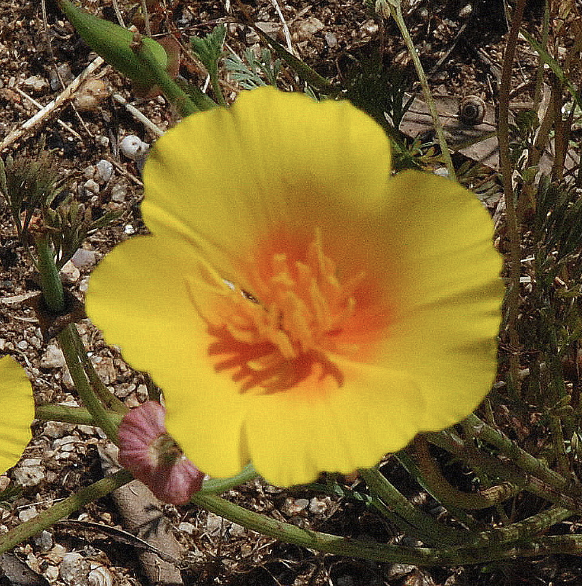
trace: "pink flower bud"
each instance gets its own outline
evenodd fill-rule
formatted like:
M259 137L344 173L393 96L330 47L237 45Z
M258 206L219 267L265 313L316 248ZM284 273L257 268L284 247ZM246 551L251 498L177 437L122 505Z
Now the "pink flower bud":
M184 455L180 448L167 432L164 424L165 408L155 401L148 401L143 404L130 410L124 417L118 429L119 449L119 462L150 489L160 500L177 505L188 503L192 494L200 490L204 476Z

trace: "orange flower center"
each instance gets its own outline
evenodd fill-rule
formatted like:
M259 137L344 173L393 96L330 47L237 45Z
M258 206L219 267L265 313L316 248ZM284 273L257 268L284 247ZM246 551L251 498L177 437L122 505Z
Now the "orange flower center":
M240 382L243 390L258 386L274 391L291 387L316 373L318 380L331 376L339 386L343 383L343 375L330 359L329 354L353 354L360 349L346 330L353 330L356 319L356 291L362 286L366 276L363 271L341 284L337 277L335 263L324 254L320 233L305 247L302 256L295 250L257 254L248 273L248 279L253 291L242 290L238 285L223 279L205 265L205 280L215 290L211 300L203 309L198 301L197 306L209 325L209 331L217 340L209 347L209 354L215 358L215 367L218 371L234 369L233 378ZM192 291L195 302L200 298Z

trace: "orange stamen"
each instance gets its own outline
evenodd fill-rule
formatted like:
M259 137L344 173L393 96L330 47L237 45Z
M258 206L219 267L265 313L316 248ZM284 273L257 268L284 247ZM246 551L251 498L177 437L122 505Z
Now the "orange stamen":
M217 361L214 368L221 370L239 367L233 378L243 381L243 389L255 386L278 390L291 387L313 373L313 364L319 364L320 379L330 374L341 385L342 375L329 359L328 354L353 352L359 349L341 336L344 325L353 318L357 308L355 293L364 280L365 273L361 272L342 285L337 278L335 263L324 254L320 231L306 248L303 259L299 260L281 252L273 252L266 268L257 263L252 268L248 281L254 289L250 292L242 291L238 285L224 280L211 268L204 265L202 273L206 294L197 287L192 287L191 294L198 309L209 325L210 332L219 339L208 351L212 356L233 357Z

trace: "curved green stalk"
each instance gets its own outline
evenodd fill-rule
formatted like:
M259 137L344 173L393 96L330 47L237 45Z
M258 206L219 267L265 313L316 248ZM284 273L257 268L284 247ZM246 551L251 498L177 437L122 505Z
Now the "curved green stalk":
M410 564L422 566L439 565L465 565L512 559L516 557L530 557L556 553L582 555L582 535L552 536L544 536L524 542L509 544L506 541L488 545L440 548L415 548L384 544L347 538L302 528L250 511L217 496L198 494L193 497L192 502L231 521L250 529L280 540L323 552L381 562Z
M438 522L434 518L418 509L405 498L388 480L377 468L359 470L360 474L368 486L370 492L376 496L388 506L393 509L409 524L414 527L415 535L425 542L434 544L441 543L452 545L458 545L473 539L470 533L450 527Z
M35 418L45 421L55 421L81 425L97 426L98 425L93 417L87 409L80 407L73 407L64 405L44 404L35 407ZM121 421L122 415L116 412L110 411L107 416L114 421L117 426Z
M91 414L98 426L102 428L105 433L110 440L116 443L117 439L117 426L97 396L93 391L78 355L76 349L75 337L77 333L75 324L67 324L63 330L58 334L58 340L61 346L69 372L83 404Z
M418 478L423 480L429 493L451 511L458 508L472 510L484 509L497 505L514 496L522 489L508 482L474 492L461 491L449 483L428 451L428 443L424 437L419 436L415 439L414 447L420 474Z
M87 504L107 495L116 489L133 480L132 474L125 470L121 470L116 473L98 481L57 503L28 521L22 523L13 529L0 536L0 554L8 551L20 543L52 525Z
M209 495L219 494L245 483L257 477L258 475L252 464L248 464L239 474L230 478L220 479L212 479L205 481L201 490L196 494Z
M56 314L63 312L65 309L65 302L64 293L58 270L54 261L54 255L49 243L46 235L42 234L36 238L35 245L38 256L37 267L39 272L44 301L49 311Z
M572 491L572 487L570 481L548 467L540 460L536 458L520 447L501 432L494 429L474 414L472 414L467 417L466 421L471 428L473 437L477 438L492 445L510 459L512 463L520 468L527 473L532 475L558 490L565 490ZM576 496L582 496L582 491L578 487L576 491Z

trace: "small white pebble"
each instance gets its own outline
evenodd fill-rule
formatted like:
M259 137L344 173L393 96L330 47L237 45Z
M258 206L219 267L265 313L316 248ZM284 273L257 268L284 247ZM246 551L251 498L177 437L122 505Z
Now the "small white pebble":
M99 185L95 180L91 179L90 179L85 182L84 187L85 191L90 195L99 193Z
M102 159L96 165L96 172L97 180L106 183L110 180L113 175L114 169L113 164L109 161Z
M459 18L466 18L471 15L473 11L473 7L472 4L466 4L459 12Z
M81 248L75 252L70 261L79 269L84 268L89 268L94 265L97 261L97 255L95 251Z
M18 515L18 517L21 522L25 522L37 516L38 514L36 507L32 506L21 510Z
M22 350L24 350L28 348L28 344L27 341L23 340L17 343L17 347Z
M134 135L128 135L120 142L119 147L122 154L132 160L136 160L144 158L149 149L149 144L144 142L138 137Z

